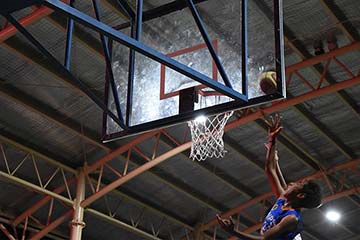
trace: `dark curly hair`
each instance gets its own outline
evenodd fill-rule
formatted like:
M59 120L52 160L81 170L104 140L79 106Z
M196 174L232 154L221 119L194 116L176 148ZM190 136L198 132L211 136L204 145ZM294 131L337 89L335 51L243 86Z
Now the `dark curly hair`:
M319 185L313 181L307 181L309 182L305 183L303 187L299 192L305 194L305 196L301 201L301 207L312 209L310 208L316 208L320 206L321 204L322 195L321 193L321 189Z

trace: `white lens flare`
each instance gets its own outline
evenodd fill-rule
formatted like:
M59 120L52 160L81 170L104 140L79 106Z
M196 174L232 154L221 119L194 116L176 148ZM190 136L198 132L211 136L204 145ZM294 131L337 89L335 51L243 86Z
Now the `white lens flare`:
M205 123L207 119L205 116L201 115L195 118L195 122L198 123L205 124Z
M341 216L339 212L332 210L331 210L327 212L326 215L326 216L329 221L336 222L341 218Z

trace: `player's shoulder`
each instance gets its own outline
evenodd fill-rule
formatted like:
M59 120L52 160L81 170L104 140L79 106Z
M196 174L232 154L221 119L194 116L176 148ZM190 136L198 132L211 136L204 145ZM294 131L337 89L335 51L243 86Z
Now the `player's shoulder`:
M281 221L287 225L297 225L299 221L298 216L297 216L294 214L290 214L286 216L281 220Z

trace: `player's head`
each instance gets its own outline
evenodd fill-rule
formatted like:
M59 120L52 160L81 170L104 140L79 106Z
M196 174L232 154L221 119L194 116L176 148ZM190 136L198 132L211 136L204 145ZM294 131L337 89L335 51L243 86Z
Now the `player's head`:
M287 188L284 195L287 200L291 201L293 206L295 207L302 208L315 208L320 206L321 204L321 190L319 185L313 181L303 180L305 181L299 181L294 183L290 183Z

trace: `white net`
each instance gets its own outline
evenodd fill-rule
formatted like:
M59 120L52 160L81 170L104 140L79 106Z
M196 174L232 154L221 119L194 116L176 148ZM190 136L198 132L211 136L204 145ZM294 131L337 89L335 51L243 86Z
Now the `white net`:
M218 158L223 157L226 152L224 148L223 136L224 132L224 128L229 118L233 115L233 111L219 114L214 117L199 117L193 120L188 122L188 127L189 125L191 131L192 143L190 156L193 160L204 161L205 159L214 157Z

